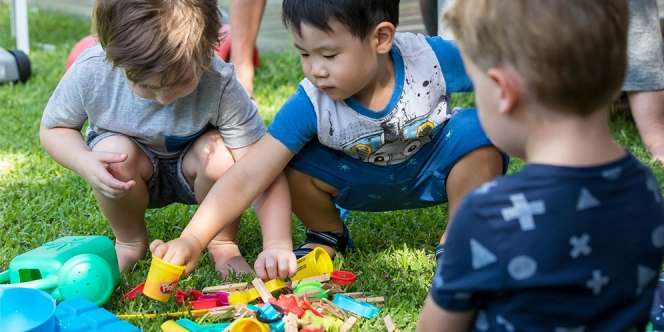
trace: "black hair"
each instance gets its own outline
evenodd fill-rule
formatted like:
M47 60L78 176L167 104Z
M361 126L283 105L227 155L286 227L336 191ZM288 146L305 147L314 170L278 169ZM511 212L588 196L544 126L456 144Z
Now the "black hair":
M283 0L282 20L284 25L293 29L301 35L301 24L306 23L326 32L331 32L332 30L329 24L330 20L334 19L347 27L353 36L364 39L368 36L373 28L380 23L386 21L392 23L396 28L399 20L399 0Z

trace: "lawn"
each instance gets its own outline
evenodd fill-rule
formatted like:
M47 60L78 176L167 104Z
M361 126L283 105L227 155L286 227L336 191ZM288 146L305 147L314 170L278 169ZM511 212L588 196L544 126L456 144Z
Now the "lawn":
M0 118L5 129L0 134L0 242L0 270L5 269L14 256L65 235L113 235L96 205L89 187L77 175L55 163L42 149L38 140L38 130L42 110L64 70L63 66L68 52L77 40L89 33L89 21L77 19L51 12L38 11L30 13L33 76L27 84L0 85ZM384 297L383 313L389 314L403 331L413 330L434 270L433 250L446 224L447 210L445 205L435 208L385 213L352 213L348 221L356 247L345 256L335 258L335 267L355 271L360 277L352 289ZM267 124L303 76L295 52L281 54L263 54L262 63L256 77L255 98ZM115 313L140 312L165 312L179 309L176 304L160 304L143 298L127 303L119 302L120 295L134 285L144 280L147 272L147 260L142 260L133 270L123 274L121 282L106 308ZM179 235L196 208L177 204L164 209L148 211L146 218L151 238L171 239ZM664 182L664 168L655 164L648 156L631 121L623 115L613 115L612 126L619 141L654 171L660 184ZM254 212L249 210L243 216L239 239L240 247L251 262L260 251L260 233ZM204 255L197 270L182 281L181 286L198 288L223 283L216 277L211 261ZM9 34L7 5L0 5L0 45L12 49L14 42ZM382 318L371 321L361 320L355 330L384 330ZM163 319L133 321L146 331L157 331ZM453 97L456 105L470 106L472 102L472 94ZM302 226L295 220L294 243L299 243L303 236ZM518 169L520 162L513 160L510 169Z

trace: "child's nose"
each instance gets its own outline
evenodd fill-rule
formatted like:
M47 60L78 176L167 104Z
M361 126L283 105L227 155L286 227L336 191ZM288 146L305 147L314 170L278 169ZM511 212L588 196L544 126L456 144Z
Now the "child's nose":
M318 64L313 64L312 67L312 73L314 77L319 78L324 78L328 76L328 72L326 68L322 65Z

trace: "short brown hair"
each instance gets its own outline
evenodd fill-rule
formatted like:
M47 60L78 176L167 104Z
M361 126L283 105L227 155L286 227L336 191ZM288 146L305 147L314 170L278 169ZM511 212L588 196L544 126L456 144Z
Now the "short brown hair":
M160 77L162 86L171 86L193 78L209 66L213 55L214 48L218 42L218 33L220 26L219 12L216 0L97 0L93 13L94 21L93 26L108 59L113 65L124 69L128 78L134 82L139 82L155 76Z
M487 0L457 0L445 15L446 22L452 30L466 56L483 70L504 65L512 66L522 77L525 85L543 105L562 108L569 111L581 112L585 115L610 103L620 90L625 74L627 58L627 31L629 23L627 0L511 0L507 1Z

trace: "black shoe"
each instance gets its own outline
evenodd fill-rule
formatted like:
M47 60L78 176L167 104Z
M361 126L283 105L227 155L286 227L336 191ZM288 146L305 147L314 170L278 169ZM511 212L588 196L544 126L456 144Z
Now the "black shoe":
M332 248L337 252L345 252L348 246L352 245L348 229L344 223L343 226L343 233L341 234L330 232L318 232L310 230L307 230L305 239L303 243L293 251L297 259L313 251L313 248L304 247L305 245L312 244L319 244L328 246Z

